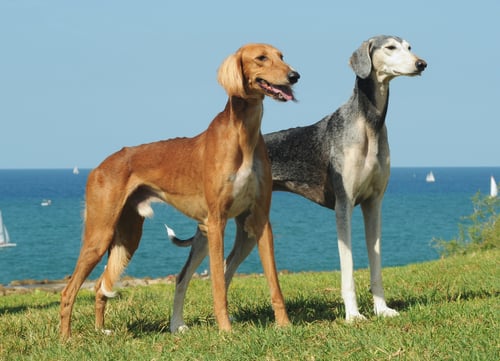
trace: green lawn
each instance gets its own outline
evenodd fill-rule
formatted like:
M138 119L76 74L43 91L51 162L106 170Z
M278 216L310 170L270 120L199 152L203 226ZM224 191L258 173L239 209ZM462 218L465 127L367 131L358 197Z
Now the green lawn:
M115 330L114 335L106 336L94 330L93 293L81 290L73 314L73 337L66 343L60 343L58 335L59 294L45 291L0 296L0 360L283 360L500 360L500 250L494 249L427 263L384 269L385 287L389 305L399 310L402 315L392 319L373 318L368 270L356 271L356 278L361 310L370 320L353 324L345 324L343 305L340 295L340 274L335 272L284 274L279 277L293 326L282 329L275 327L265 278L256 275L235 278L229 292L230 312L234 318L232 333L219 333L212 315L211 290L209 280L193 279L186 300L186 319L191 331L181 335L170 335L168 327L172 304L174 285L166 284L133 287L122 289L119 297L108 302L106 326Z

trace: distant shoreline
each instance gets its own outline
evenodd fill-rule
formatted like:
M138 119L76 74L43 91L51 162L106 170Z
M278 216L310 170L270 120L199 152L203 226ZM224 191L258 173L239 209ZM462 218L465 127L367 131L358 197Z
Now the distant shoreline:
M67 284L69 277L61 280L15 280L5 286L0 284L0 296L6 296L12 294L19 294L28 293L39 290L55 293L60 292ZM169 275L169 276L158 278L152 278L146 277L142 278L126 277L116 283L115 287L120 288L139 286L143 286L155 284L171 284L175 283L176 275ZM93 290L97 280L86 280L82 286L81 289ZM208 278L208 276L200 276L199 274L195 274L192 278Z
M67 278L59 280L35 280L31 279L25 280L15 280L7 285L0 284L0 296L6 296L12 294L21 294L28 293L39 290L54 293L60 292L66 285L69 279L69 275ZM148 277L143 277L139 278L127 276L116 282L115 287L118 288L122 288L160 284L175 284L176 280L176 275L168 275L168 276L156 278ZM97 280L86 280L80 289L93 290ZM194 273L192 279L208 280L210 277L208 273ZM262 273L243 274L236 273L233 277L263 277ZM294 273L286 270L278 271L278 275Z
M69 276L60 280L36 280L32 279L24 280L15 280L7 285L0 284L0 296L5 296L13 294L23 294L35 291L44 291L54 293L60 292L66 285L70 277ZM123 288L161 284L175 284L176 280L176 275L167 275L169 276L155 278L151 277L142 277L138 278L129 276L125 276L115 284L116 289ZM80 289L93 290L97 280L86 280ZM206 280L210 279L209 273L194 273L191 279L197 279ZM263 273L253 273L249 274L241 273L236 273L233 277L263 277ZM294 273L287 270L278 271L279 275ZM331 272L336 272L333 269ZM301 273L305 272L297 272Z

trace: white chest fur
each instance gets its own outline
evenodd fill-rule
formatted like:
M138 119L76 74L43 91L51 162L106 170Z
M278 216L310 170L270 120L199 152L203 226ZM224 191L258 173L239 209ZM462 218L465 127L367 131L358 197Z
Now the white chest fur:
M240 214L250 207L253 202L255 202L258 192L258 186L259 170L258 164L255 160L254 164L247 164L242 166L232 178L233 188L232 194L233 196L233 203L230 210L230 217Z
M368 198L380 196L385 191L390 171L390 160L389 149L387 139L386 129L384 128L377 133L370 129L360 122L357 129L356 135L350 145L344 148L344 161L342 170L344 187L348 196L356 203Z

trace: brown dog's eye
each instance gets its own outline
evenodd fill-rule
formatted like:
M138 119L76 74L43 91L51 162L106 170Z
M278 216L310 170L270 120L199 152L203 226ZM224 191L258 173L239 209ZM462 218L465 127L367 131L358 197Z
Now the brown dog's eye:
M260 61L266 61L267 59L268 58L264 55L260 55L262 56L258 56L256 59Z

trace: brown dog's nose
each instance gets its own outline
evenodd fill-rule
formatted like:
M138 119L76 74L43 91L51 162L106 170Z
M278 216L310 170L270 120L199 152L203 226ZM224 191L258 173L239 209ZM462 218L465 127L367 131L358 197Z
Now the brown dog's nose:
M420 71L422 71L427 67L427 63L424 61L426 60L418 59L415 64L417 69Z
M288 73L288 79L291 84L295 84L299 79L300 78L300 74L299 73L295 71L292 71Z

